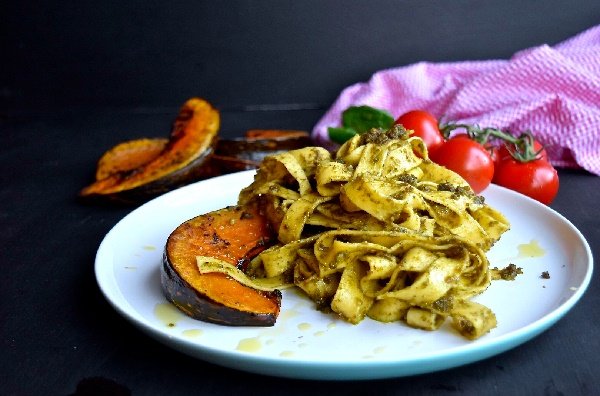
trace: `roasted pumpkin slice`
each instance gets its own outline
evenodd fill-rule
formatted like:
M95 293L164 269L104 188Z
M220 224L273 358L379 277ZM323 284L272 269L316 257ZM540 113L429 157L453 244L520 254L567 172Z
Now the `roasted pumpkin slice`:
M279 313L281 302L281 294L279 290L269 291L261 291L243 284L221 272L201 273L197 265L197 256L206 256L221 260L242 269L245 263L269 246L275 239L267 220L260 212L256 205L229 207L196 217L183 223L172 232L166 243L161 272L161 282L164 293L168 300L189 316L203 321L234 326L270 326L274 324Z
M199 98L191 98L183 105L173 125L169 139L164 148L157 157L133 169L119 171L99 180L82 190L80 196L88 198L109 198L114 200L135 203L143 201L203 177L204 170L202 166L210 157L216 144L220 120L218 111L213 108L207 101Z
M266 156L304 147L311 145L311 141L309 133L305 131L297 130L265 129L253 129L246 131L244 138L224 139L220 139L218 143L211 161L214 169L218 172L222 174L252 169L257 168Z
M284 141L295 140L303 141L304 144L310 143L310 135L307 131L299 130L273 129L253 129L246 131L245 136L248 140L269 140L267 139Z
M241 159L260 162L266 155L287 151L304 147L311 145L310 135L306 131L294 130L262 130L255 129L246 131L244 138L225 139L221 139L218 143L215 153L224 156L235 157Z
M154 160L159 157L164 150L169 141L167 138L142 138L121 143L115 146L103 154L99 160L96 171L96 180L101 180L119 172L131 171Z

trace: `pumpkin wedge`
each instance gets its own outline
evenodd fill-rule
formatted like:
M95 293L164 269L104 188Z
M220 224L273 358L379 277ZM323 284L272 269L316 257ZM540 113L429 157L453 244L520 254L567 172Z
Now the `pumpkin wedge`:
M120 143L104 153L98 161L96 173L96 180L101 180L119 172L131 171L154 160L159 157L164 150L169 141L167 138L141 138Z
M216 144L220 120L218 111L211 106L207 101L199 98L191 98L182 106L172 128L168 142L158 156L132 169L120 170L114 173L108 172L107 176L82 189L79 196L86 198L103 198L130 203L139 203L202 177L204 170L202 166L210 157Z
M275 239L267 220L255 204L247 206L233 206L198 216L183 223L170 234L165 247L161 272L161 282L163 291L168 300L189 316L203 321L234 326L273 326L279 313L281 302L281 294L278 290L270 291L261 291L245 285L222 273L216 272L201 273L197 265L197 256L209 256L223 261L242 269L245 263L273 243Z
M216 172L223 174L258 168L261 162L266 156L304 147L311 145L310 135L307 131L295 130L269 129L253 129L246 131L244 138L220 139L216 147L211 163Z
M222 139L220 140L215 150L215 154L228 157L234 157L243 160L253 161L258 165L265 156L304 147L311 145L310 136L308 132L299 130L261 129L253 129L246 131L244 138Z

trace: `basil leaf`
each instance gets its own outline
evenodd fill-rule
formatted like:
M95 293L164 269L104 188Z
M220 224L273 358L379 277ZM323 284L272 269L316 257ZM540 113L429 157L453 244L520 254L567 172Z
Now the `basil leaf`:
M333 142L341 144L345 142L357 134L357 133L354 129L350 128L338 127L340 128L332 127L328 127L328 133L329 137Z
M373 128L380 128L387 129L391 128L394 122L394 118L386 111L373 108L369 106L364 105L362 106L351 106L342 113L342 123L343 127L353 129L360 134L365 132Z

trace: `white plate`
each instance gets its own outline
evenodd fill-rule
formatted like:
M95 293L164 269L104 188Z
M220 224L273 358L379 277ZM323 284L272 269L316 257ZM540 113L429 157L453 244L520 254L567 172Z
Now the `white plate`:
M264 374L295 378L348 380L396 377L430 372L461 365L489 357L514 347L534 337L555 323L580 299L590 281L593 267L591 251L583 236L570 222L551 209L517 193L492 185L484 192L487 202L504 213L513 226L488 254L492 265L502 268L513 262L525 272L513 281L495 281L488 290L476 299L491 308L497 315L498 327L477 341L466 341L446 325L434 332L417 330L400 323L384 324L367 319L357 325L345 323L334 316L316 311L308 299L293 291L284 291L281 314L275 326L270 328L240 327L227 327L196 321L181 314L167 302L161 291L159 273L163 248L169 234L182 222L197 215L235 203L239 190L251 182L254 172L249 171L203 181L163 195L134 210L117 224L105 237L97 253L95 268L98 284L109 302L125 317L154 338L178 350L206 361L233 368ZM540 276L545 270L550 274L549 280ZM523 250L534 254L529 258ZM543 252L535 252L538 246Z

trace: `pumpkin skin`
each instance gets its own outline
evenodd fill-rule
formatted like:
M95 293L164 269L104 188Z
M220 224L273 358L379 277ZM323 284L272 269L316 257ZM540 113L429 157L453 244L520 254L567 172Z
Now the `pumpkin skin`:
M80 191L80 197L90 200L105 200L133 204L144 202L161 194L196 180L204 178L206 171L203 166L210 158L215 148L220 122L219 112L205 100L198 98L190 98L181 108L172 128L170 136L163 150L154 158L150 157L148 162L142 163L135 168L101 172L101 176L105 176ZM111 168L106 164L102 169Z
M207 322L233 326L273 326L280 311L282 295L278 289L270 292L257 290L242 284L222 273L199 273L195 256L210 256L227 262L242 269L244 264L270 245L275 239L269 224L256 205L229 207L198 216L183 223L172 232L167 241L163 256L161 271L161 285L166 298L190 317Z

